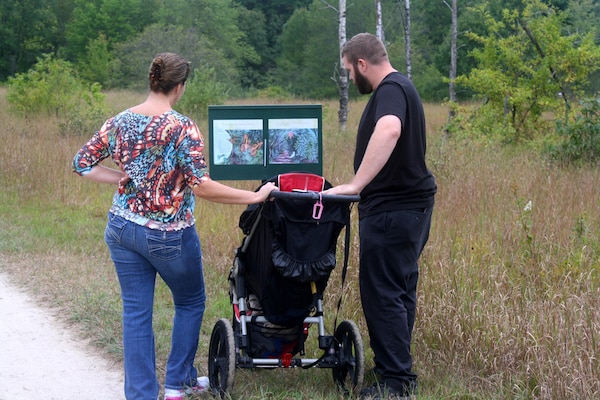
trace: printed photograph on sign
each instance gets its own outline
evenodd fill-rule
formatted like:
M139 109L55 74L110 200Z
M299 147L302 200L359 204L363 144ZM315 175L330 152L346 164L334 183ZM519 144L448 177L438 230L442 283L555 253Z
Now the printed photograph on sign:
M270 164L319 164L319 142L318 119L306 118L301 119L268 119L268 143L269 147L268 152L268 160Z
M245 120L213 120L213 163L216 165L264 165L263 127L263 123L262 119L249 119Z

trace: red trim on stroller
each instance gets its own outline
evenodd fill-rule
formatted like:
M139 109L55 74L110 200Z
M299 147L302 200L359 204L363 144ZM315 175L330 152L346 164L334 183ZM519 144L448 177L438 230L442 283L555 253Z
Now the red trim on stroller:
M320 192L324 190L325 178L316 174L306 173L296 173L292 172L278 175L278 180L277 184L280 190L286 192L294 192L292 191L304 192L311 191Z

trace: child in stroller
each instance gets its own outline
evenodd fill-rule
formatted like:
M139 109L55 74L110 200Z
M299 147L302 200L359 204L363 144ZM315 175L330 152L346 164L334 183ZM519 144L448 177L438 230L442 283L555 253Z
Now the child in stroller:
M218 320L213 329L210 341L208 366L210 383L213 392L223 395L231 391L234 383L235 368L312 368L331 368L334 381L343 392L360 390L364 377L364 353L361 335L355 323L346 319L336 327L334 322L334 335L326 334L323 312L323 294L330 274L336 265L336 250L338 237L344 227L346 231L343 283L347 261L351 203L359 200L358 196L329 196L319 193L332 186L322 176L306 173L286 173L268 180L276 183L281 191L273 192L273 199L262 204L249 206L240 216L240 227L246 236L237 251L229 277L233 317L231 321L225 318ZM318 345L324 354L318 358L303 358L310 325L318 325Z

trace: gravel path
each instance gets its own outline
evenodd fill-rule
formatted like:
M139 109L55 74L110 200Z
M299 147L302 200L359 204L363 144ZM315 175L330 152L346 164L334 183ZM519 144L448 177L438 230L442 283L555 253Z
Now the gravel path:
M0 273L0 400L32 399L53 400L123 400L123 374L121 365L110 361L95 353L93 347L80 339L48 309L38 306L27 293L10 283L9 277L4 273Z

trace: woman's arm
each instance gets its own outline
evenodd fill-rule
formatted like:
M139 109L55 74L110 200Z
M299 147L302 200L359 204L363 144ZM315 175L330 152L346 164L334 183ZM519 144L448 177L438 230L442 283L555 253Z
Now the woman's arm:
M100 183L114 184L125 185L129 180L129 176L125 172L114 169L101 165L94 165L89 172L83 175L84 178Z
M278 190L274 183L269 182L264 185L256 192L241 189L233 188L210 179L208 179L197 185L193 189L194 194L199 197L214 202L230 204L253 204L265 201L273 190Z

